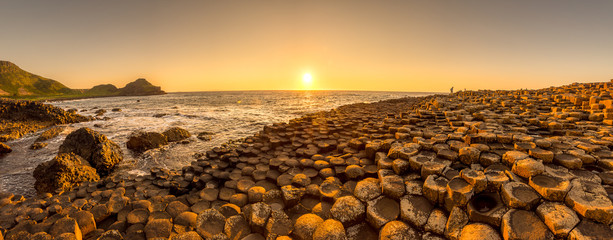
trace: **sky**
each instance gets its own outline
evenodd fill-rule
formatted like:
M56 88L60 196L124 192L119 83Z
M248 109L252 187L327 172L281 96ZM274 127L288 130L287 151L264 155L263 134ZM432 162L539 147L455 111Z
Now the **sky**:
M11 61L27 71L59 81L72 88L90 88L95 85L109 83L122 87L129 82L142 77L170 92L183 91L256 90L355 90L445 92L452 86L456 89L495 89L542 88L580 82L605 82L613 77L613 1L522 0L506 1L489 0L409 1L314 0L304 1L106 0L102 1L86 0L1 0L0 5L0 60ZM307 73L311 76L311 81L302 80Z

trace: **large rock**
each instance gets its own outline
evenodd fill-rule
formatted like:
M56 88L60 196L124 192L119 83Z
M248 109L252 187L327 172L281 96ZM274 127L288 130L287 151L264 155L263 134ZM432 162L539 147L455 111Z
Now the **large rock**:
M460 240L471 240L475 239L486 240L502 240L497 230L493 228L489 225L481 223L473 223L465 226L462 230L460 234Z
M174 142L182 140L190 137L191 135L188 131L182 128L177 127L173 127L167 130L162 133L167 139L168 142Z
M401 221L391 221L386 224L380 231L380 235L379 240L385 240L406 239L406 240L413 239L419 239L421 238L415 230L409 225Z
M89 164L79 156L73 153L61 153L52 160L42 163L35 168L33 175L36 180L34 188L40 193L54 193L57 191L65 191L69 190L76 185L82 182L100 181L100 178L95 169L89 166Z
M69 134L59 148L59 153L74 153L86 160L97 170L99 174L104 175L110 173L117 164L123 160L123 154L119 146L114 142L110 140L105 136L88 128L81 128Z
M0 142L0 155L12 152L12 150L9 146L5 144Z
M213 209L209 209L199 213L197 220L197 224L196 231L205 239L209 239L214 236L220 233L224 233L225 225L226 218L217 210Z
M158 148L169 143L165 135L155 132L137 132L132 134L129 138L128 142L126 144L127 148L138 152L142 152L151 149Z
M345 230L342 223L336 220L332 219L326 220L316 228L312 238L315 240L346 240L346 235Z

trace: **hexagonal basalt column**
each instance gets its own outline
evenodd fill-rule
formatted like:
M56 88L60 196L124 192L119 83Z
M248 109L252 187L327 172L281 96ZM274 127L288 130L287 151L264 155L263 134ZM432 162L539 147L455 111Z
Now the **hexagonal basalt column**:
M601 223L610 224L613 220L613 204L602 187L601 185L590 182L586 182L578 180L574 180L571 189L566 196L566 204L574 210L584 217Z
M443 203L446 191L446 188L448 181L446 178L434 175L430 175L424 182L423 189L423 195L429 200L434 203Z
M503 216L501 229L504 239L509 240L514 239L553 239L553 235L542 221L533 212L529 211L512 209L510 210Z
M545 202L537 207L536 212L537 214L544 222L557 238L565 238L568 234L580 221L575 212L563 204L555 202Z
M473 186L473 192L478 193L486 189L487 185L487 179L485 175L482 171L478 171L466 168L461 171L460 174L461 177Z
M468 215L471 221L487 223L494 226L500 226L500 222L502 217L507 210L500 198L498 194L494 193L483 193L473 197L469 202L467 206Z
M448 205L457 206L462 206L466 205L474 193L472 185L465 180L459 177L457 177L452 179L448 182L446 187L447 197L446 201L450 201ZM453 209L451 207L447 209Z
M571 188L569 180L564 180L556 177L545 175L538 175L530 178L529 185L539 193L544 198L551 201L563 201L566 194Z
M501 190L501 197L506 205L512 208L528 210L532 209L538 203L540 199L540 195L531 187L523 183L517 182L511 182L504 184Z

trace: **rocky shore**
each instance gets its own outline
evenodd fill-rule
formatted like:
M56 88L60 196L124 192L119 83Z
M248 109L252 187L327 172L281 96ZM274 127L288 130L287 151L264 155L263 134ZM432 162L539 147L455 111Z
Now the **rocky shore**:
M0 98L0 143L19 138L28 133L34 132L41 129L60 124L76 123L89 120L91 119L72 112L68 112L56 107L35 101L5 99L7 98Z
M453 94L390 100L369 104L353 104L272 125L234 145L213 148L180 171L153 168L147 176L112 175L93 182L86 182L58 194L46 193L32 199L8 193L0 194L0 239L339 239L613 239L613 99L610 94L613 82L570 85L537 90L499 91L466 91ZM63 152L56 161L79 158Z

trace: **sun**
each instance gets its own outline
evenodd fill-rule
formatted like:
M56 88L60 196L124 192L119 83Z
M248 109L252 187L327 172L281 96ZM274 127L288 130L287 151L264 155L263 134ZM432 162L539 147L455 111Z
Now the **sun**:
M310 85L312 82L312 75L308 72L304 74L302 78L304 84L306 85Z

